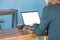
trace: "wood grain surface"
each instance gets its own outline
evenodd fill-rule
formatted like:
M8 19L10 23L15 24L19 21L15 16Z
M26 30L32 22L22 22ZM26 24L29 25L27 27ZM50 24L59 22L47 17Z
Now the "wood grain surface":
M0 30L0 40L28 40L29 39L38 37L38 35L34 33L32 33L24 34L24 31L23 30L13 29L9 29L7 30ZM46 32L44 35L46 36ZM23 33L23 34L22 35L22 33Z

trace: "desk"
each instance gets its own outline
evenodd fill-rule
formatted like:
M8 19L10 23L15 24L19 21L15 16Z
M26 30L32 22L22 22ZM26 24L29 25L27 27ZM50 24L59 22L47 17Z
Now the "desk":
M37 37L36 34L27 34L25 35L21 34L22 30L12 29L10 30L0 30L0 40L25 40L31 38Z
M14 29L10 29L8 30L0 30L0 40L28 40L29 39L38 37L35 33L31 34L23 34L25 35L21 34L22 30Z
M15 18L16 25L16 27L18 22L17 21L17 10L11 9L13 10L0 10L0 15L12 15L12 28L14 28L14 20Z

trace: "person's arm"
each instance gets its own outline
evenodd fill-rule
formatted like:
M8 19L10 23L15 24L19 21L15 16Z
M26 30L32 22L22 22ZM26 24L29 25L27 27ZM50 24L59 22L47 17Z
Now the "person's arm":
M32 27L37 34L42 35L43 35L46 29L47 28L50 21L50 20L49 16L47 12L47 8L45 8L44 7L43 12L40 25L33 25Z

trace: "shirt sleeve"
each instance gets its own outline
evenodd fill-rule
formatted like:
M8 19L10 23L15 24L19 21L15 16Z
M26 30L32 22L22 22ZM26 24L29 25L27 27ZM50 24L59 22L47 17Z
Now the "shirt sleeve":
M46 29L47 28L50 21L50 18L47 11L47 10L46 6L43 10L42 18L41 19L41 23L38 25L33 25L33 27L32 27L37 34L42 35L43 35Z

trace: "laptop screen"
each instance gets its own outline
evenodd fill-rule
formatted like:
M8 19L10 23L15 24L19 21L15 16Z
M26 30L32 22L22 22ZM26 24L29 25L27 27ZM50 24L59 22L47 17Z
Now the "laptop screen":
M40 24L40 20L39 15L37 11L32 11L30 12L22 12L22 17L25 25L29 25L33 23L35 23Z

